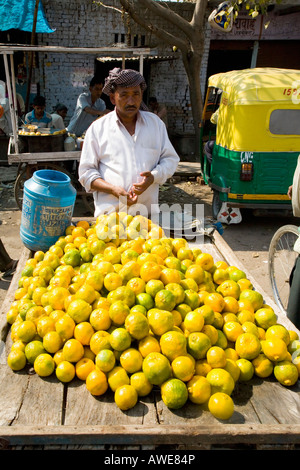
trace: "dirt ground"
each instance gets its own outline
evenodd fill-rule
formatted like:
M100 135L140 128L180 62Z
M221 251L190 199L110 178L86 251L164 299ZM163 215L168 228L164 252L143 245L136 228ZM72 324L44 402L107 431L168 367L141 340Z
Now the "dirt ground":
M243 211L241 224L222 225L223 231L222 235L224 239L234 252L243 265L259 283L264 291L270 296L272 295L268 277L268 250L270 241L277 228L287 223L295 223L295 219L288 219L284 217L255 217L251 211ZM21 213L18 209L14 198L13 187L17 172L15 165L8 167L0 167L0 236L11 258L18 259L23 247L20 236ZM212 191L208 186L201 184L201 179L197 177L190 178L186 177L175 177L160 188L160 203L165 203L171 205L175 203L186 204L203 204L205 220L210 222L211 218ZM75 205L74 216L79 217L92 215L87 213L82 203L78 200ZM4 299L10 283L0 278L0 301Z

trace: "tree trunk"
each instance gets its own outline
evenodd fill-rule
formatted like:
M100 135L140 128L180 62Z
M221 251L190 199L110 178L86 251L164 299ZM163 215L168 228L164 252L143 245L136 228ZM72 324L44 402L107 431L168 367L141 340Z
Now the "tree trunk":
M200 124L202 112L203 105L200 82L201 57L199 54L195 54L189 51L188 54L182 55L183 62L188 79L190 96L192 114L195 133L195 151L196 161L200 161Z

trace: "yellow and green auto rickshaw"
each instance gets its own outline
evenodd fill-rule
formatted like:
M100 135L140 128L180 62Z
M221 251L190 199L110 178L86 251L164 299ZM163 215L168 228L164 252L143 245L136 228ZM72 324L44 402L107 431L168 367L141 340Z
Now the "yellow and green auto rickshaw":
M200 147L202 176L204 180L213 190L213 217L217 219L223 206L230 208L246 208L265 211L270 210L291 211L291 201L287 195L288 187L292 184L293 176L300 150L300 70L269 68L252 68L254 69L238 70L212 75L208 80L208 86L201 124L201 143Z

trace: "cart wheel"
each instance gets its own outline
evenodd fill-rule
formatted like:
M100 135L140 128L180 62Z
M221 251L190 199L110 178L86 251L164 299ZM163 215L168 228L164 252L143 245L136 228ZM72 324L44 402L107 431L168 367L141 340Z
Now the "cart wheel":
M220 200L219 191L215 190L213 190L212 210L212 215L214 219L217 219L217 217L222 205L222 201Z
M36 164L27 164L24 168L20 167L20 170L16 179L14 187L14 195L18 208L22 210L23 199L24 185L25 181L31 178L34 172L38 170L45 169L50 169L63 172L67 174L71 179L71 176L63 167L56 165L48 163L38 163Z
M298 257L298 253L293 250L294 245L299 235L297 226L291 225L285 225L278 229L273 236L269 246L268 263L269 277L273 293L274 299L279 308L280 308L285 314L288 302L290 289L289 281L290 275L296 259Z
M77 194L77 197L81 197L83 203L86 209L89 214L94 215L94 209L95 211L93 194L91 193L87 193L84 188L75 176L71 175L71 180L72 184L76 190Z
M94 215L95 210L94 199L93 194L85 192L82 192L81 196L84 204L88 212L92 215Z

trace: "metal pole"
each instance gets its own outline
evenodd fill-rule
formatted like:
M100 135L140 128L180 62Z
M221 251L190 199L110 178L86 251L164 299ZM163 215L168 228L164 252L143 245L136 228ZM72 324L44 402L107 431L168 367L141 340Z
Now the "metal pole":
M6 78L6 82L7 86L8 94L10 109L11 118L13 130L13 138L15 149L15 153L19 153L18 152L17 129L16 124L13 102L11 84L11 80L9 70L7 55L7 53L3 54L5 68Z
M139 68L139 72L140 70L141 75L143 75L143 54L141 54L140 57Z

